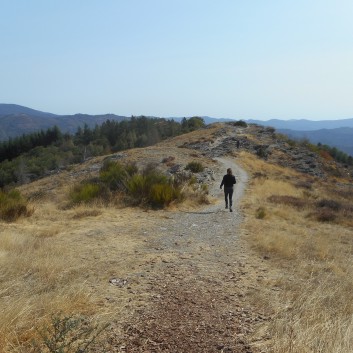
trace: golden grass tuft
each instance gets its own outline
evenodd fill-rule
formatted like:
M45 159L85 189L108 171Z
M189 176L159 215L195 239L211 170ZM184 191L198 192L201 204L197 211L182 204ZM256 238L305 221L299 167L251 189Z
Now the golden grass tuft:
M102 211L97 209L84 209L82 210L75 210L75 214L71 217L74 219L79 219L89 217L96 217L102 214Z
M69 268L65 247L53 244L52 239L43 237L44 232L38 232L38 236L31 236L14 232L5 232L0 239L1 254L0 258L1 274L0 308L1 312L0 321L0 352L9 351L11 346L18 346L17 342L21 342L20 346L29 342L34 335L36 325L50 313L60 311L68 313L85 308L90 301L89 295L80 284L70 281L75 270Z
M159 213L154 210L152 218L148 211L128 208L85 206L81 205L71 209L60 209L57 203L42 200L36 206L36 211L32 217L21 219L15 223L2 223L0 242L0 353L19 352L29 352L30 340L38 338L36 330L44 325L53 314L62 313L69 316L78 314L87 316L101 326L116 319L121 320L131 314L131 307L140 307L151 293L150 289L144 287L133 295L125 288L120 290L109 284L109 279L115 277L127 278L133 282L144 265L156 257L148 252L137 254L147 238L150 242L159 230Z
M340 186L333 182L309 180L304 176L291 170L267 163L243 152L239 161L253 177L250 183L250 188L243 202L244 211L247 216L244 225L248 240L254 250L263 258L269 259L267 263L272 280L268 279L267 286L261 292L256 294L254 301L272 316L272 320L263 327L259 327L259 332L266 332L270 338L265 345L268 351L284 353L344 353L353 351L353 262L351 256L353 247L352 216L347 200L352 200L348 195L349 187ZM266 213L265 217L256 217L259 208L263 208ZM348 181L340 180L342 184L349 185Z

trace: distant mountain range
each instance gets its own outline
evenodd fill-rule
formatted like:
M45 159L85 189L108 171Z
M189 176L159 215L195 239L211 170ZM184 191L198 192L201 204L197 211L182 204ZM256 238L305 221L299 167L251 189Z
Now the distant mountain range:
M315 144L320 143L335 147L348 154L349 155L353 156L353 119L328 120L318 121L312 121L303 119L299 120L289 120L287 121L283 120L274 119L266 121L252 120L247 120L247 123L253 123L261 125L274 127L278 132L285 134L291 138L296 139L308 139L310 142Z
M44 112L13 104L0 104L0 141L40 130L45 130L56 125L63 132L75 133L78 127L82 127L86 124L91 128L108 120L120 121L130 119L129 117L112 114L92 115L85 114L63 115L58 115ZM319 142L338 148L348 154L353 156L353 119L328 120L314 121L302 119L296 120L287 120L273 119L265 121L248 119L243 119L248 123L274 127L277 131L285 134L292 138L297 139L306 138L315 144ZM203 118L206 124L218 122L234 121L236 119L222 119L205 116ZM181 121L181 117L175 117L174 120Z
M245 120L249 123L253 123L266 126L271 126L277 129L287 129L301 131L309 131L325 129L333 129L345 127L353 128L353 119L326 120L314 121L302 119L294 120L286 120L272 119L267 121L253 120Z
M265 121L249 119L241 119L250 124L255 124L265 126L274 127L276 131L285 134L291 138L299 140L302 139L308 139L310 142L315 144L320 143L335 147L353 157L353 119L326 120L314 121L302 119L294 120L287 120L273 119ZM221 119L204 116L203 118L206 124L221 122L234 121L234 119ZM174 119L178 120L181 118L176 118Z
M353 128L349 127L340 127L342 128L328 129L324 129L308 131L302 131L286 129L277 129L278 132L285 134L291 138L296 139L308 139L312 143L316 144L320 142L320 143L335 147L348 154L349 155L353 156Z
M129 118L112 114L94 115L83 114L67 115L57 115L50 113L42 112L18 105L12 104L0 104L0 141L9 140L7 139L12 138L40 130L46 130L54 126L58 126L62 132L67 132L72 134L77 131L78 127L82 127L86 124L91 128L101 124L107 120L121 121Z

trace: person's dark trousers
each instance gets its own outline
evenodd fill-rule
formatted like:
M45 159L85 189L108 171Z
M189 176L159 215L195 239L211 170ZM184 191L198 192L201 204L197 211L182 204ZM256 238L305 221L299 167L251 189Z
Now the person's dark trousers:
M232 204L233 188L231 187L225 187L224 189L225 201L226 206L227 208L229 203L229 207L232 208ZM229 202L228 204L228 200L229 198Z

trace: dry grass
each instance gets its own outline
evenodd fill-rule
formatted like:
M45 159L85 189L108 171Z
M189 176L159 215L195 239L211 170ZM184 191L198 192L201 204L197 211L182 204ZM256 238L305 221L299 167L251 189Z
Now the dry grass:
M99 204L66 209L67 195L71 184L85 178L96 176L104 158L88 161L90 173L85 173L88 165L23 186L22 190L35 206L34 215L11 224L1 223L0 235L0 353L25 352L24 347L36 335L35 328L46 322L52 313L85 313L101 324L115 320L120 322L144 305L153 294L148 277L141 277L142 267L146 272L149 265L157 266L160 261L173 259L174 254L154 249L154 239L163 235L159 220L169 216L163 211L145 211L133 208L103 207ZM270 164L242 151L237 159L253 177L241 206L245 214L244 231L258 258L267 264L268 272L263 281L263 289L257 292L253 300L274 318L260 330L270 338L261 348L269 352L294 353L345 353L353 351L352 315L353 311L353 264L350 259L353 253L351 189L344 186L345 180L321 182L281 167ZM136 149L126 153L126 158L142 167L146 162L156 162L168 169L168 163L185 165L196 156L194 151L175 147L199 140L213 143L216 127L174 138L160 145L142 150ZM335 214L335 219L327 222L318 221L317 212L328 209ZM111 278L127 278L129 287L119 288L108 283ZM181 207L192 209L198 207L200 201L196 198L184 202ZM198 162L211 167L213 162L198 154ZM320 200L331 200L343 206L336 209L329 208L335 203ZM258 208L263 208L263 217L257 217ZM201 196L209 199L205 191Z
M21 192L29 198L35 210L31 217L20 219L13 223L1 223L0 234L0 264L1 268L0 281L0 353L18 352L25 353L32 339L38 337L36 329L47 322L52 314L61 313L65 315L83 314L88 315L99 324L103 325L107 322L122 322L145 303L154 294L147 277L140 277L141 268L173 257L175 255L164 253L162 257L153 247L154 238L161 236L160 219L166 217L164 211L151 211L134 208L124 208L118 203L107 205L96 203L87 206L81 205L74 208L67 208L70 185L83 179L97 176L99 170L103 163L104 157L100 157L87 162L87 166L79 166L21 187ZM130 150L125 157L143 167L146 161L158 163L168 168L165 158L177 164L185 165L194 158L191 150L174 148L176 141L169 141L166 145L153 148ZM200 187L197 183L186 186L186 192L193 196L180 205L171 204L171 208L181 207L192 209L199 207L200 203L208 202L207 189L195 190ZM127 278L129 286L119 288L110 284L110 278ZM203 156L199 156L200 163L213 164ZM191 136L177 139L178 144L187 141Z
M1 286L0 305L1 309L0 324L0 346L5 351L17 342L24 343L30 339L34 333L33 327L49 313L55 312L59 310L68 313L85 308L86 311L91 299L79 282L71 281L72 276L75 276L75 269L67 266L68 261L65 248L52 242L52 238L43 237L43 234L53 233L57 231L40 232L36 235L20 233L10 228L2 232L0 244L1 254L0 260L1 272Z
M139 267L152 260L156 261L154 255L148 250L144 250L146 236L151 241L158 234L158 220L164 212L154 212L154 217L150 217L149 213L137 209L93 208L81 206L71 210L60 210L55 203L46 201L36 205L36 211L32 217L10 224L2 224L0 236L0 264L1 268L0 283L0 352L24 352L31 340L37 336L36 329L45 323L52 314L61 313L66 315L77 314L88 315L101 324L115 320L123 320L130 312L130 307L138 307L142 305L146 297L152 294L146 287L146 283L137 284ZM108 283L110 278L127 278L140 289L132 295L125 288L120 290Z
M273 319L266 327L260 327L259 332L265 330L270 338L265 345L270 352L291 353L317 352L326 353L345 353L353 351L353 263L351 259L353 247L352 216L349 203L353 201L349 193L349 187L340 193L336 191L340 186L333 182L307 181L305 177L290 170L266 163L247 153L242 153L240 162L253 176L247 197L243 201L244 210L247 215L244 227L249 242L260 257L268 259L267 263L269 270L267 281L264 290L257 294L255 301L272 315ZM323 215L323 211L334 215L334 219L319 219L318 214ZM256 217L259 207L263 208L265 216L261 218Z

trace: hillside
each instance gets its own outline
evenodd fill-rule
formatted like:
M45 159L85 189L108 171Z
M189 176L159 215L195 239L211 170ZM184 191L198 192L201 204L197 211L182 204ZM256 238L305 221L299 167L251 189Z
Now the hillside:
M62 132L67 132L73 134L77 132L78 127L82 127L86 124L92 129L96 124L100 125L107 120L118 121L130 119L127 117L111 114L91 115L87 114L59 115L43 112L18 105L12 104L0 104L0 142L22 135L58 126ZM273 127L291 137L296 138L307 138L313 143L320 143L335 147L350 155L353 155L353 119L342 119L334 120L312 121L303 119L293 120L285 120L273 119L266 121L249 119L245 120L247 123ZM221 123L234 121L234 119L221 119L204 116L203 118L206 124ZM178 122L181 122L183 118L177 117L173 118L169 117L166 119L173 119Z
M317 352L328 353L349 352L353 350L350 319L353 312L351 255L352 241L352 180L353 170L321 157L301 145L293 146L273 133L273 129L256 126L240 127L233 124L217 123L200 130L173 138L151 147L129 150L107 156L97 157L21 187L20 191L30 199L34 212L32 216L10 223L1 222L0 263L2 269L0 307L0 352L32 352L31 341L41 342L37 332L49 325L50 314L83 315L86 319L85 324L109 325L99 337L91 352L222 352L245 353L276 352ZM110 204L99 202L71 207L68 198L73 186L83 180L96 179L107 157L112 161L135 162L140 168L152 162L168 175L183 171L189 162L196 161L205 165L205 171L194 174L195 182L182 203L174 203L162 210L127 206L119 198ZM218 187L227 167L232 167L237 178L234 213L224 209L223 193ZM191 199L192 188L204 190L207 185L209 195L200 199Z
M0 116L25 114L30 116L34 116L46 118L54 117L57 115L50 113L44 112L36 110L26 107L15 104L0 104Z
M306 131L302 131L283 129L278 129L278 131L287 135L292 138L297 139L307 139L315 144L319 143L324 144L335 147L353 157L353 127L339 127L341 128L327 129L314 130Z
M315 144L319 143L329 145L327 146L335 147L353 157L353 119L326 120L322 121L312 121L303 119L297 120L290 120L286 121L277 119L272 119L267 121L253 120L249 119L247 123L257 124L263 126L273 127L279 132L283 133L290 137L298 140L303 139L308 139L311 143Z
M83 127L86 123L90 128L94 128L95 125L99 125L107 120L120 121L128 119L127 117L112 114L92 115L85 114L65 115L58 115L42 112L18 105L10 104L0 104L0 141L2 141L33 132L41 130L46 130L56 125L63 133L67 132L73 134L77 131L78 127Z
M325 129L334 129L338 128L345 127L353 128L353 118L349 119L325 120L314 121L303 119L293 119L289 120L271 119L266 121L249 119L250 120L246 120L248 123L257 124L265 126L269 126L273 127L277 129L285 129L301 131L309 131Z

